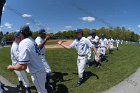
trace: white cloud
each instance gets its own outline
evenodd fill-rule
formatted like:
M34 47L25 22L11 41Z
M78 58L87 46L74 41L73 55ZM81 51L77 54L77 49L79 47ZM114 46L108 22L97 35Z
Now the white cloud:
M136 26L139 28L140 28L140 25Z
M26 23L26 25L30 25L30 23Z
M127 29L132 30L132 28L130 27Z
M28 14L22 14L22 17L28 18L33 16L29 14Z
M7 22L4 24L5 27L9 29L12 28L13 25Z
M21 30L17 29L16 32L19 32Z
M86 17L83 17L81 18L82 20L87 22L91 22L95 21L95 18L90 16Z
M71 26L65 26L66 29L71 29L73 27Z
M3 28L2 24L0 27L1 28Z

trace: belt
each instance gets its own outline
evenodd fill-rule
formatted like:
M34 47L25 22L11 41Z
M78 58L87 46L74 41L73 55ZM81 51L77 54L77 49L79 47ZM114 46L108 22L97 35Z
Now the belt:
M46 54L42 54L40 55L44 55Z
M77 55L81 57L87 56L85 55Z

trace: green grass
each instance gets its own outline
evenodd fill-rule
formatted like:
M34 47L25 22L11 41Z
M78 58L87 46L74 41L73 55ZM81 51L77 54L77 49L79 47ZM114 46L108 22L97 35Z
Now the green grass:
M67 89L69 93L101 93L101 92L106 90L117 84L135 72L140 65L140 60L139 56L140 50L140 46L138 45L130 45L126 46L124 45L120 47L119 51L114 50L113 55L109 55L108 60L109 58L109 62L107 63L103 62L101 68L98 69L93 67L93 66L89 68L86 67L86 71L93 73L99 76L99 80L98 78L97 80L95 76L92 76L87 80L79 87L75 88L74 85L76 84L78 75L72 73L77 73L77 67L76 63L77 55L75 51L75 50L56 49L47 49L46 52L47 55L46 58L51 67L53 72L55 71L56 72L66 73L69 75L64 76L64 80L69 80L67 81L61 82L57 82L57 86L58 85L60 90L57 92L55 93L68 93L63 91ZM15 84L17 84L17 78L14 72L11 72L6 70L6 66L10 64L10 48L3 48L5 49L0 49L0 74L4 76L6 78L11 82Z
M48 41L47 41L46 45L53 45L57 44L58 41L56 40L50 40Z

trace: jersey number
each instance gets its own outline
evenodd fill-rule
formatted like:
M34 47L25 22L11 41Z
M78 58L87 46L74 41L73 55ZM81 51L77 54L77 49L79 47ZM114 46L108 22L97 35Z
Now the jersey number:
M81 50L83 50L85 46L85 44L83 44Z

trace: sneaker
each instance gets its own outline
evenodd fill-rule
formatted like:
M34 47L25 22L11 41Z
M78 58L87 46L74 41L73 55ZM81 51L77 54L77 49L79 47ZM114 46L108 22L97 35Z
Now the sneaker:
M75 87L77 87L81 85L82 83L83 78L79 78L77 83Z
M17 85L17 88L21 91L25 89L25 87L23 86Z
M26 87L25 90L26 88L26 93L32 93L30 89L30 87Z

